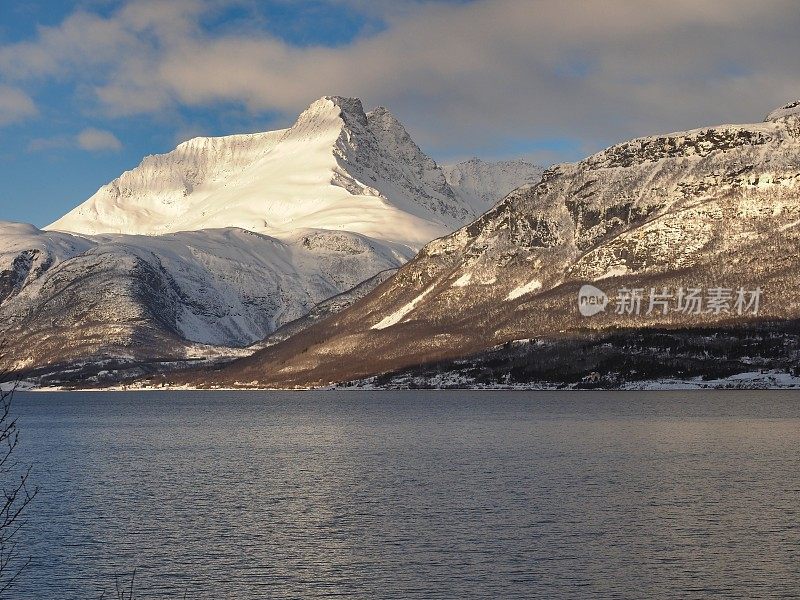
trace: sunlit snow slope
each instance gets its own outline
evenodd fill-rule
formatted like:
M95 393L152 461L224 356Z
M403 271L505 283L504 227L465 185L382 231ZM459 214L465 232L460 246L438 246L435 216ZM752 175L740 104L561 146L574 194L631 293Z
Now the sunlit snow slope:
M383 107L365 114L359 99L324 97L310 105L288 130L213 138L197 138L183 143L170 153L146 157L139 166L99 189L94 196L45 229L91 234L110 233L157 235L172 232L227 227L236 227L280 238L291 236L299 229L310 228L351 231L416 249L431 239L452 231L477 216L472 206L454 194L438 165L418 148L401 124Z

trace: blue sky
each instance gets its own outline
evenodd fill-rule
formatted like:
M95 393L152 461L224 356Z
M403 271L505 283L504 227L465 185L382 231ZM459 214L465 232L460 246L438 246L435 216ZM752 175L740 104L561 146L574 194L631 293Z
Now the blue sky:
M0 3L0 220L21 220L44 226L91 195L97 188L138 163L147 154L166 152L188 137L264 130L287 126L304 107L323 94L360 96L366 106L387 105L404 123L422 148L442 163L477 156L491 159L524 156L541 164L578 159L609 144L634 136L730 121L758 121L769 109L800 97L800 74L795 64L800 51L800 7L791 0L678 0L668 3L642 3L629 0L463 0L88 0L72 2L34 0L23 3Z

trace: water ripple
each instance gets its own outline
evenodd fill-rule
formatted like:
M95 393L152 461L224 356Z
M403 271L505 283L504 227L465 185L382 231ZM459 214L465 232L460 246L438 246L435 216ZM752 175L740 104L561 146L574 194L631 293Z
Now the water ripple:
M113 590L115 574L135 571L140 598L304 598L774 598L800 596L800 395L789 393L439 393L150 393L133 394L19 394L15 402L22 429L21 460L35 463L35 479L40 488L22 543L34 561L12 593L16 600L96 598Z

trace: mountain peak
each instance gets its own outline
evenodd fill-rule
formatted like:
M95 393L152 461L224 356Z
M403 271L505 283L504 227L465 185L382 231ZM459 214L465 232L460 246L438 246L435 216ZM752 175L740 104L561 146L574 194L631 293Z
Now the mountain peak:
M235 227L266 234L281 239L290 239L299 229L322 229L350 231L414 249L468 222L475 216L454 198L439 167L416 146L404 128L385 109L366 115L360 99L326 95L310 104L289 129L266 133L192 139L169 153L145 158L140 165L100 189L94 196L48 227L52 229L90 234L113 233L157 235L179 231Z
M351 97L333 96L324 96L309 105L307 109L301 113L297 120L296 125L312 122L326 121L332 119L341 119L347 126L357 124L363 127L367 125L367 117L360 99Z
M349 97L337 96L333 96L324 96L321 100L327 101L340 108L343 112L347 112L348 114L363 115L365 113L362 102L358 97Z
M766 122L774 121L791 116L800 116L800 99L789 103L779 108L774 110L768 114L765 120Z

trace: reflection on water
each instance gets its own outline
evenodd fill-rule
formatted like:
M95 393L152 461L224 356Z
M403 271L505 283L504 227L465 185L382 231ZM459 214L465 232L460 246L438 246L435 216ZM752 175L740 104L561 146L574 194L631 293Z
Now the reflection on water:
M115 574L137 570L136 585L142 598L265 598L341 596L383 598L779 597L800 595L800 395L795 393L733 392L631 393L345 392L305 393L153 393L19 394L14 408L22 417L21 460L35 463L35 479L40 489L23 542L34 561L12 594L15 599L85 599L112 592Z

